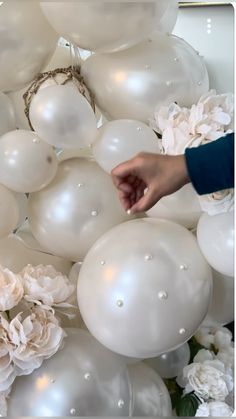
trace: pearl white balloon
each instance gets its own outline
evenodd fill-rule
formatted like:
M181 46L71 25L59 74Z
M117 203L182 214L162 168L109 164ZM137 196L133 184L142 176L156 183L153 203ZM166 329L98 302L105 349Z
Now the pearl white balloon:
M188 184L175 193L170 195L163 198L148 211L147 212L148 217L154 217L166 219L177 223L182 225L187 228L192 229L196 227L202 213L202 212L197 194L191 184Z
M200 219L197 229L197 237L200 248L208 263L216 270L224 275L230 276L234 276L234 215L233 211L228 213L224 213L211 216L205 213Z
M92 152L92 148L90 147L85 147L87 148L69 149L61 149L57 152L57 156L59 161L60 162L73 158L84 158L92 160L94 160L94 158Z
M111 52L127 48L138 43L146 38L154 29L168 7L170 0L159 0L148 2L144 1L136 2L110 2L106 1L92 2L45 2L41 3L42 10L53 28L62 36L73 43L84 49L103 52Z
M169 393L163 381L159 375L152 369L148 366L143 363L132 365L129 366L129 370L133 395L133 402L134 406L133 415L135 417L143 416L141 417L172 417L172 412L171 401Z
M85 259L79 276L78 289L78 301L82 316L89 330L103 345L116 352L127 356L141 358L150 358L174 349L188 340L199 327L207 313L211 294L211 270L199 250L196 240L190 232L183 227L168 221L151 219L143 219L128 222L115 227L98 240L89 252Z
M0 182L10 189L16 192L27 193L36 191L41 189L48 185L54 177L56 173L58 165L56 155L52 147L40 140L40 139L34 132L23 130L16 130L3 135L0 139L0 159L1 163L0 168Z
M156 358L148 359L144 361L147 364L152 368L163 378L167 379L176 377L182 372L184 367L188 365L190 360L190 349L188 343L186 343L181 346L173 351L163 354Z
M16 228L17 229L24 223L27 217L28 206L28 202L27 195L22 193L16 193L15 191L14 195L17 201L19 212L19 217L18 222Z
M63 348L56 353L52 358L44 362L41 367L28 376L17 378L12 388L8 409L8 414L12 416L50 417L89 416L130 416L131 406L131 396L128 370L118 357L98 343L88 332L77 329L66 329L67 337Z
M58 36L46 20L40 8L39 3L33 2L4 1L1 6L0 15L0 26L1 30L0 45L0 65L1 71L0 86L0 90L5 92L18 90L32 81L35 77L44 67L52 55L57 45Z
M8 96L1 92L0 93L0 136L6 133L15 129L16 127L16 122L14 110L13 105L11 101Z
M164 33L169 33L169 34L173 32L177 20L178 14L178 0L171 0L168 7L160 21L157 27L157 31ZM158 33L154 33L151 37L151 39L156 39L156 37L160 35Z
M93 142L97 133L96 118L91 107L86 99L80 93L70 86L52 86L40 90L33 98L30 108L30 118L32 125L39 136L45 141L50 144L60 148L77 148L87 146Z
M118 165L130 159L140 152L160 153L160 149L157 136L148 126L138 121L130 120L117 120L109 122L99 129L97 137L92 148L94 157L97 162L106 172L110 173Z
M13 232L17 225L19 220L19 211L18 204L16 198L13 193L4 186L0 184L0 237L4 237Z
M59 256L67 258L74 261L82 261L90 248L98 238L112 227L130 218L122 208L118 199L117 194L110 177L94 162L84 159L74 158L76 159L66 160L60 163L57 175L51 184L40 192L31 195L29 201L29 219L33 234L42 246L50 252Z
M110 54L95 54L82 64L82 73L88 86L94 94L96 103L108 119L134 119L147 123L152 116L156 107L176 102L181 106L190 106L198 101L201 95L207 92L209 88L207 69L202 59L192 47L183 40L177 37L161 34L155 41L146 41L128 50Z

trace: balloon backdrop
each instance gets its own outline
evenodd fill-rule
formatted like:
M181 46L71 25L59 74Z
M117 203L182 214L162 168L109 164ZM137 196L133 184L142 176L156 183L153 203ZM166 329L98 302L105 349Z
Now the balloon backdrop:
M74 158L76 159L66 160L60 164L56 177L51 184L40 192L31 195L29 201L29 216L31 228L34 235L41 245L51 253L67 258L74 261L82 261L90 248L98 238L112 227L124 221L128 220L130 216L125 213L121 206L111 179L96 163L85 159Z
M158 0L150 2L143 1L137 2L110 2L106 1L92 2L45 2L41 3L42 10L53 28L62 36L73 43L84 49L103 52L111 52L127 48L138 43L146 38L154 29L163 15L170 3L170 0Z
M16 415L37 417L74 416L129 416L131 412L131 398L129 377L127 368L116 355L99 344L88 332L78 329L67 329L67 336L64 347L32 374L28 376L17 378L13 386L9 403L9 410L8 414L14 417Z
M140 358L146 358L153 357L168 351L172 350L188 340L198 328L206 315L210 300L212 283L211 278L211 271L199 250L196 240L190 232L183 227L163 220L143 219L121 224L108 232L96 242L86 257L80 272L78 286L78 301L82 316L89 330L99 341L110 349L123 355Z
M36 191L48 185L54 177L56 173L58 165L56 155L52 147L42 141L34 132L23 130L16 130L3 135L0 139L0 159L1 163L0 168L0 182L13 191L25 193Z
M98 106L109 119L132 119L147 122L153 114L155 107L176 102L181 106L190 106L198 101L201 95L208 91L209 85L207 70L203 60L192 47L183 40L177 37L161 34L156 41L146 41L125 51L118 52L113 54L96 54L92 56L82 64L82 73L88 86L94 94Z
M15 129L16 127L16 120L13 105L11 101L8 97L8 96L1 92L0 93L0 136L6 133Z
M58 36L46 20L40 8L39 3L35 2L7 2L5 0L1 6L0 21L1 34L0 39L0 65L1 71L0 90L5 92L18 90L29 83L42 70L49 60L54 52L57 44Z
M202 212L197 194L191 184L186 185L175 193L170 195L163 198L147 212L148 217L154 217L166 219L177 223L182 225L187 228L192 229L196 227L202 213Z
M133 393L133 402L134 406L133 415L135 417L143 416L150 417L171 417L172 415L171 399L170 398L169 393L163 381L159 375L152 369L148 366L143 363L128 366L130 376L132 389Z
M18 203L16 198L12 192L2 185L0 185L0 237L2 237L6 236L12 232L17 226L19 219L19 210Z
M200 219L197 229L197 237L200 248L208 263L216 270L224 275L230 276L234 276L234 212L229 212L211 216L205 213Z
M181 346L175 350L168 353L165 353L156 358L147 359L145 362L147 364L152 368L163 378L167 379L176 377L182 373L184 367L188 365L190 360L190 349L188 343L186 343Z
M95 159L104 170L109 173L119 164L128 160L140 152L161 153L156 134L146 125L140 122L132 120L118 120L116 121L109 122L99 129L96 140L93 144L93 154Z

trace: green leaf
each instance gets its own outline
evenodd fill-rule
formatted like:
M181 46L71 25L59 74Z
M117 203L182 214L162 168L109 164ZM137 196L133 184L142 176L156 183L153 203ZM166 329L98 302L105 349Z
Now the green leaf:
M176 413L178 417L194 417L200 403L199 399L192 393L190 393L180 399L176 406Z
M182 397L183 393L183 389L178 385L175 378L173 379L164 379L164 381L168 389L171 399L172 405L172 409L174 410Z

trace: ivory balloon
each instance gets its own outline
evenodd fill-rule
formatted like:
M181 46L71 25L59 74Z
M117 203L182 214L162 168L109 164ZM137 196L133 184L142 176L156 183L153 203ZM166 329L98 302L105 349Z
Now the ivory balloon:
M132 416L136 417L140 416L145 417L172 417L172 412L171 401L169 393L163 381L159 375L152 369L148 366L143 363L132 365L129 366L129 371L131 382L132 389L133 393L133 400L134 408Z
M211 270L199 250L196 240L191 233L183 227L168 221L151 219L141 219L122 224L113 228L97 241L87 255L80 272L78 287L78 301L82 316L89 330L103 345L116 352L124 355L143 359L153 357L174 349L188 340L198 328L207 313L211 294Z
M96 161L106 172L110 173L118 165L130 159L140 152L161 153L156 134L146 125L138 121L130 120L117 120L109 122L99 129L96 140L93 144L93 154Z
M0 93L0 136L6 133L15 129L16 127L16 123L14 110L13 105L11 101L8 96L1 92Z
M202 212L197 194L191 184L188 184L175 193L170 195L163 198L147 212L148 217L154 217L166 219L180 224L189 229L192 229L196 227L202 213Z
M138 43L147 37L156 26L163 15L171 0L159 0L148 2L144 1L136 2L110 2L106 1L94 2L59 2L55 3L51 2L41 3L42 10L50 23L55 30L66 39L84 49L102 52L112 52L127 48Z
M124 211L121 206L111 179L96 163L85 159L74 158L76 159L66 160L60 163L57 175L52 183L40 192L31 195L29 201L29 219L33 234L42 246L51 253L67 258L74 261L82 261L90 248L98 238L112 227L129 219L129 217Z
M48 185L54 177L56 173L58 165L56 155L51 147L42 141L34 132L23 130L16 130L3 135L0 139L0 159L1 163L0 168L0 182L10 189L17 192L26 193L33 192L41 189Z
M98 343L88 332L78 329L66 329L67 337L63 348L56 353L52 358L44 362L42 366L31 375L17 378L13 386L9 403L8 414L14 417L16 415L37 417L88 416L130 416L131 404L131 396L128 370L118 357Z
M159 357L155 358L148 359L144 361L147 364L152 368L163 378L167 379L176 377L182 372L184 367L188 365L190 360L190 349L188 343L186 343L181 346L175 350L161 355Z
M0 237L4 237L13 232L17 225L19 220L19 212L18 203L13 193L4 186L0 184Z
M205 214L200 218L197 229L197 237L200 248L208 263L216 270L224 275L230 276L234 276L234 215L233 211L228 213L224 213L212 216Z
M0 65L1 71L0 90L5 92L18 90L33 80L46 64L52 55L57 45L58 36L46 20L40 8L39 3L35 2L20 2L16 1L6 2L5 0L1 6L0 19L1 36L0 39Z
M40 90L33 98L30 108L30 118L32 125L39 136L45 141L50 144L60 148L75 148L87 146L93 142L97 132L96 119L92 109L87 100L80 93L70 86L52 86Z
M109 119L133 119L148 122L156 107L176 101L181 106L190 106L198 101L201 95L207 92L209 88L207 69L202 59L192 47L183 40L177 37L161 34L155 41L149 40L127 50L111 54L95 54L82 64L82 73L88 86L94 94L97 105Z

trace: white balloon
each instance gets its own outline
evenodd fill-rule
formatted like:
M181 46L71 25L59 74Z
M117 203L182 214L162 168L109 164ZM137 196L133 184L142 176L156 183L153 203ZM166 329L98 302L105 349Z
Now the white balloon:
M79 277L78 288L78 302L82 316L90 332L104 345L114 351L123 355L138 358L148 358L156 356L174 349L188 340L196 331L206 315L210 300L212 283L211 278L211 270L200 252L196 240L192 234L183 227L168 221L151 219L145 219L127 222L115 227L100 238L90 250L83 263Z
M60 68L66 68L72 65L73 64L72 59L72 53L71 49L69 45L63 45L61 41L60 40L55 51L51 59L47 65L43 70L43 72L45 72L53 70ZM77 64L79 65L80 64L79 57L77 57L78 61Z
M157 0L159 1L121 2L114 1L84 2L45 2L41 3L42 10L52 26L58 33L71 42L86 50L90 50L104 52L112 52L127 48L138 43L146 38L156 26L169 5L170 0Z
M27 195L22 193L16 193L15 191L14 195L16 199L18 204L19 214L19 219L16 228L17 229L24 223L27 217L28 207L28 202Z
M15 129L16 127L16 122L14 110L13 105L11 101L8 96L1 92L0 93L0 136L6 133Z
M108 119L134 119L147 123L152 116L156 107L176 102L181 106L191 106L199 100L200 96L208 91L209 85L207 70L203 60L193 48L183 40L177 37L160 34L155 41L149 40L127 50L111 54L95 54L82 64L82 73L88 86L94 94L97 105Z
M110 173L118 165L130 159L140 152L160 153L160 149L157 136L149 127L141 122L132 120L117 120L109 122L99 129L97 137L92 148L94 157L97 162L106 172Z
M0 159L1 163L0 168L0 182L10 189L16 192L27 193L36 191L43 188L51 182L56 173L58 164L56 156L52 147L42 141L34 132L22 130L16 130L3 135L0 139Z
M4 186L0 184L0 237L4 237L13 232L13 231L17 226L19 219L19 212L18 203L13 193Z
M52 86L40 90L33 98L30 108L30 118L32 125L39 136L45 141L50 144L60 148L77 148L87 146L93 142L97 133L96 118L91 107L86 99L80 93L70 86Z
M133 395L133 402L134 408L132 416L137 417L172 417L172 412L171 401L169 393L163 381L159 375L152 369L148 366L142 363L137 364L129 366L129 370Z
M190 358L190 349L188 343L184 344L175 350L161 355L159 357L155 358L148 359L144 361L147 364L152 368L163 378L167 379L176 377L183 372L183 368L189 364Z
M202 213L202 212L197 194L191 184L187 184L175 193L170 195L163 198L147 212L148 217L154 217L166 219L180 224L189 229L192 229L196 227Z
M224 213L211 216L205 213L200 219L197 229L197 237L200 248L208 263L216 270L224 275L230 276L234 276L234 215L233 211L228 213Z
M90 248L98 238L112 227L130 218L122 208L118 199L116 191L109 176L94 162L84 159L74 158L76 159L66 160L60 163L56 177L51 184L40 192L31 195L29 201L29 219L33 234L42 246L50 252L74 261L82 261Z
M87 148L69 149L61 149L57 152L57 156L59 161L60 162L73 158L84 158L92 160L94 160L94 158L92 152L92 148L90 147L85 147Z
M177 20L178 14L178 0L171 0L168 7L160 21L157 27L157 31L164 33L169 33L169 34L173 32ZM151 37L151 39L155 39L158 34L159 33L154 33Z
M42 69L46 64L52 55L56 47L58 36L46 20L37 2L12 1L10 2L4 1L1 6L0 15L0 26L1 30L0 45L0 65L1 71L0 86L0 90L5 92L18 90L29 83Z

